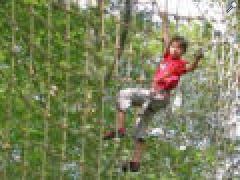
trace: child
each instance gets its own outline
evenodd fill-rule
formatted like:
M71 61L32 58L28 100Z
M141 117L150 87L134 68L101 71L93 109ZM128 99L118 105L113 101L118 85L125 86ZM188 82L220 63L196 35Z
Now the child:
M192 71L197 67L199 60L204 56L200 50L195 57L195 61L192 65L183 59L182 60L182 55L186 52L187 48L187 43L183 37L179 36L174 36L169 43L165 37L164 40L167 47L164 54L164 59L160 63L156 71L153 79L151 89L141 88L129 88L121 90L120 91L117 97L117 131L113 130L105 133L104 138L105 140L114 138L115 137L124 137L126 131L124 125L125 111L132 105L141 105L142 107L139 114L138 113L137 124L133 135L135 142L135 148L132 160L122 165L122 171L130 171L134 172L139 171L140 167L140 162L145 143L145 138L147 126L151 120L156 112L161 108L165 108L169 104L170 100L170 91L176 87L182 75Z

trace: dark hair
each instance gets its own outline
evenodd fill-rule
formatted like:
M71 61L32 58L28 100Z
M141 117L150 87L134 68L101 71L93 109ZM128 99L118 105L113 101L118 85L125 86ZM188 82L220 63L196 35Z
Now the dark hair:
M187 50L188 46L188 42L187 41L184 37L179 35L174 35L176 36L173 36L169 43L168 48L169 49L171 44L173 43L171 42L179 42L180 44L181 49L183 50L183 54L185 54Z

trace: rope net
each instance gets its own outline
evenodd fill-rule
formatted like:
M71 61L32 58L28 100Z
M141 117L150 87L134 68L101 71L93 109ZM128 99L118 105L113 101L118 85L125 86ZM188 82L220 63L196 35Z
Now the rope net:
M223 22L228 28L223 34L212 25L217 21L206 18L206 13L196 16L190 15L183 15L173 12L168 12L171 2L162 4L157 1L100 1L96 2L92 0L82 1L78 0L20 1L12 0L1 3L0 12L1 16L0 59L0 67L1 81L0 87L1 109L0 115L1 155L0 169L1 179L132 179L160 179L233 178L239 177L239 82L239 38L237 34L237 22L238 12L226 15ZM177 89L173 90L174 95L168 108L156 114L153 122L148 128L147 148L142 161L142 167L139 173L124 173L120 171L119 166L122 162L131 158L133 145L131 134L139 108L132 108L128 111L126 122L128 136L121 140L117 138L112 141L102 141L103 134L107 129L116 127L116 95L119 90L128 87L149 87L154 70L161 60L164 47L162 29L163 21L158 14L166 13L169 19L168 24L170 36L176 33L183 35L189 40L189 49L185 57L191 62L194 52L200 47L204 47L206 57L200 63L199 68L183 77ZM217 1L213 1L222 7L227 4ZM194 1L197 7L201 7L198 1Z

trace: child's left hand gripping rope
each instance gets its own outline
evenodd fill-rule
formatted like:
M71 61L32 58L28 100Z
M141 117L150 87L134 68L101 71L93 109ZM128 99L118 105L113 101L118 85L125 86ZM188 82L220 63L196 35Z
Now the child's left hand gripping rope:
M204 56L204 51L201 47L195 54L195 57L198 59L202 59Z

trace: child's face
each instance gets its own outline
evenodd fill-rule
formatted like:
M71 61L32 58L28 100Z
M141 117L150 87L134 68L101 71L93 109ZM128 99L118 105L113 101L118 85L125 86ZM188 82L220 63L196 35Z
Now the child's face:
M169 53L170 51L170 56L171 54L173 58L178 58L182 56L183 52L183 51L181 47L179 42L175 41L173 41L170 46Z

